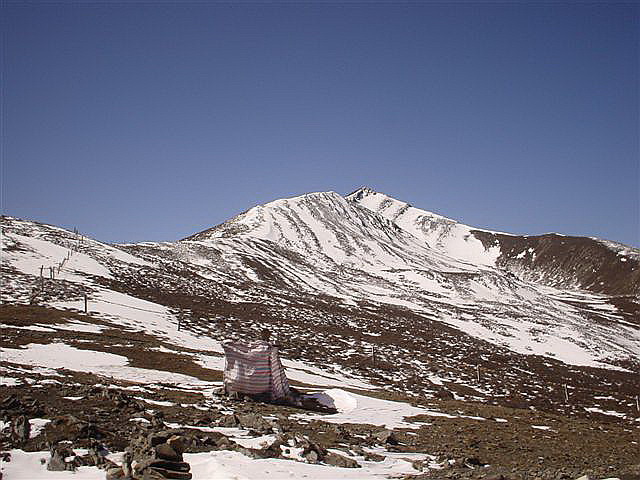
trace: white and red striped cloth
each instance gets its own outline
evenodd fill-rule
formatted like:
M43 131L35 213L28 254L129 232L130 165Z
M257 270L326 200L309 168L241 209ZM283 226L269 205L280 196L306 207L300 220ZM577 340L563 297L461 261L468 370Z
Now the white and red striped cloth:
M250 342L237 341L222 343L225 354L224 384L227 391L254 395L268 393L272 400L281 400L290 398L291 393L284 369L279 359L277 347L264 341L256 341Z

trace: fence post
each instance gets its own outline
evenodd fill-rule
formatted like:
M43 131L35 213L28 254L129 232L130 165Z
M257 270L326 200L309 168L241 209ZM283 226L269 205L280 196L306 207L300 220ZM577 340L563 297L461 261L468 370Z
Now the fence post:
M88 297L86 293L84 295L84 310L85 314L88 313Z
M565 401L567 404L569 400L568 389L567 384L564 384Z
M477 382L480 383L480 367L478 363L476 366L477 380Z

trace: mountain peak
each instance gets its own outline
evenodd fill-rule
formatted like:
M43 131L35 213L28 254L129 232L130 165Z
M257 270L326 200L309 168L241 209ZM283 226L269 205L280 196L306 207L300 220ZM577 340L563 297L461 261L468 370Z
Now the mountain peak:
M362 186L346 196L346 198L358 201L365 197L369 195L374 195L379 193L370 187L366 186Z

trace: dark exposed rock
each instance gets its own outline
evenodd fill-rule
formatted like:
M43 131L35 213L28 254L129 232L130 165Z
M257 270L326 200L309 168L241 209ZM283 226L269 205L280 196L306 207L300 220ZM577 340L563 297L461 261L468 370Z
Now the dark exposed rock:
M94 437L99 436L95 426L79 419L72 415L53 417L52 421L45 425L43 433L46 441L52 444L65 440L74 441L78 439Z
M169 470L173 471L186 472L190 471L190 465L186 462L171 461L151 458L137 464L134 469L134 472L141 472L147 468L153 468Z
M30 436L30 424L26 416L20 414L11 424L11 437L13 441L19 444L25 443L29 440Z
M219 418L217 424L222 427L235 427L239 425L240 424L239 417L234 414L230 414L232 415L224 415Z
M192 478L192 474L189 472L184 472L172 470L169 470L157 467L149 467L144 471L143 480L169 479L184 480L189 480Z
M58 444L51 447L50 452L51 457L47 464L47 470L52 471L75 471L78 465L75 453L72 449L65 445Z
M177 453L173 448L166 443L164 443L154 447L155 449L155 454L157 458L170 461L177 462L182 461L182 455Z

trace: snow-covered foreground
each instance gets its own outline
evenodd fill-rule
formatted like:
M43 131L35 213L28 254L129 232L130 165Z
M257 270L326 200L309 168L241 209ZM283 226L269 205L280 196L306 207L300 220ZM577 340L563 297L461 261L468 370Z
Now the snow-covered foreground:
M422 460L430 458L422 454L391 454L383 462L368 462L357 456L353 457L363 466L357 469L336 467L324 465L302 463L291 460L273 459L262 459L254 460L239 453L228 451L209 452L184 455L184 460L190 464L193 480L254 480L268 478L275 480L284 480L305 478L323 480L351 479L356 480L380 479L399 476L416 472L410 463L414 460ZM76 472L52 472L46 470L46 465L41 464L41 459L48 459L48 452L26 452L19 450L11 450L11 462L0 463L4 480L49 480L58 479L81 480L104 480L105 472L95 467L80 467Z

